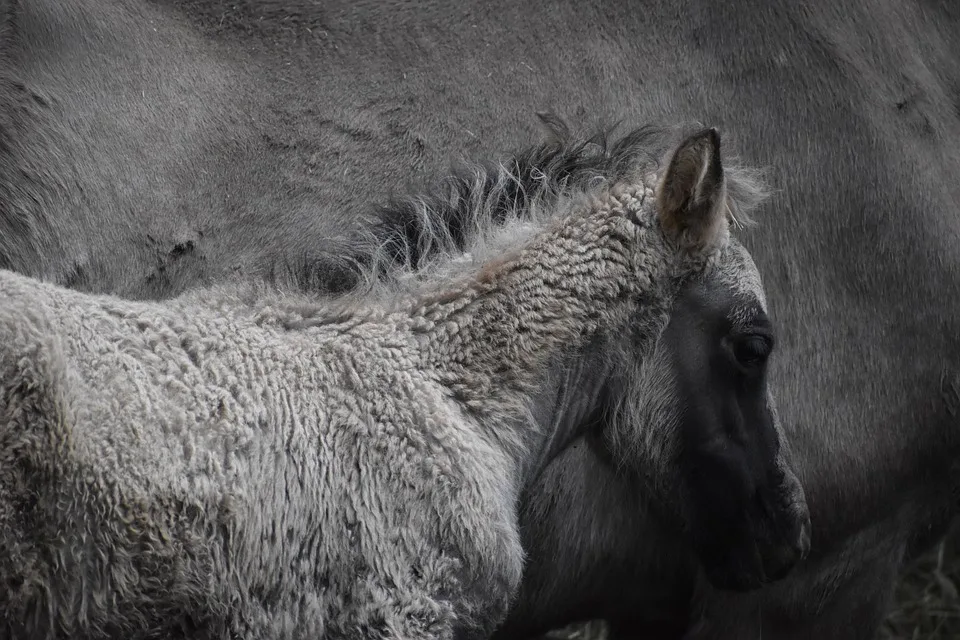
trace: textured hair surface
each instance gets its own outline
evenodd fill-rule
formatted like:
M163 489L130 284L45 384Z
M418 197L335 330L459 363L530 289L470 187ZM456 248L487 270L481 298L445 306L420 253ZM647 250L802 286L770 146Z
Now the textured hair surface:
M460 162L450 173L417 194L393 197L386 205L375 207L373 225L353 243L360 248L353 262L360 284L354 294L362 298L408 287L413 283L438 278L442 273L455 274L479 264L534 233L546 223L569 212L570 206L619 182L634 181L652 185L666 151L690 128L643 126L618 134L619 125L608 126L586 135L575 135L565 121L551 112L538 113L547 134L544 140L499 162ZM769 193L760 171L729 161L724 163L726 186L725 206L729 220L737 226L753 224L752 212L765 200Z
M428 196L396 201L371 235L368 277L379 297L356 299L354 309L260 285L224 285L161 302L141 302L87 294L0 270L0 434L0 454L11 462L0 466L1 572L17 584L0 595L3 624L22 637L75 633L99 636L169 633L185 619L208 620L210 635L240 637L446 638L469 629L483 635L503 617L524 570L516 501L527 483L530 453L540 455L548 428L533 424L534 402L555 407L554 390L542 388L553 362L576 360L589 345L631 330L635 358L645 356L663 328L681 282L717 259L716 249L688 251L664 230L653 197L655 133L644 128L615 141L549 142L508 162L456 172ZM78 608L72 575L90 576Z

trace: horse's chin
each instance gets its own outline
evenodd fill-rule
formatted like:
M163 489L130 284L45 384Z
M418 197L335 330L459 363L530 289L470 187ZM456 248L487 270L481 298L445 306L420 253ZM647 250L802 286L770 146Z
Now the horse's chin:
M742 592L757 590L769 581L767 577L759 551L756 545L751 544L746 548L728 552L722 557L707 557L701 556L701 563L705 577L712 587L721 591Z
M800 518L795 529L791 530L789 540L763 541L751 540L729 549L723 554L718 554L715 547L709 551L704 551L699 554L702 567L707 580L714 588L725 591L744 592L756 590L767 584L781 580L787 577L800 561L806 557L810 548L810 532L809 519Z

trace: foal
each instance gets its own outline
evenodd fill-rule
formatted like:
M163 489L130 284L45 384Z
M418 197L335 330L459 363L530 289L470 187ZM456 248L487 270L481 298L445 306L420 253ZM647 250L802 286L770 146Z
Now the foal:
M177 636L220 638L480 638L503 619L524 565L517 520L518 499L555 436L538 417L557 402L557 367L630 336L631 357L642 361L667 323L671 306L684 282L714 265L729 244L728 207L717 132L709 129L681 143L656 185L644 185L645 174L575 196L532 202L531 223L511 249L471 271L448 265L420 286L378 302L345 307L241 289L216 288L160 303L139 303L75 292L0 271L0 576L0 637L147 638Z

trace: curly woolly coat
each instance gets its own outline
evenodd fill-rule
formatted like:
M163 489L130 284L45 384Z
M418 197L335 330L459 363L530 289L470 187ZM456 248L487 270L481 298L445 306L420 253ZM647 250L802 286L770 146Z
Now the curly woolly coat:
M0 636L4 637L423 638L481 637L501 618L521 576L523 557L517 535L516 502L531 441L526 410L552 355L575 350L593 336L643 322L662 328L670 301L683 277L701 269L727 239L725 227L706 249L681 251L665 233L650 193L621 187L554 204L570 213L484 268L376 305L343 310L267 293L221 287L154 304L79 293L0 270L0 576Z

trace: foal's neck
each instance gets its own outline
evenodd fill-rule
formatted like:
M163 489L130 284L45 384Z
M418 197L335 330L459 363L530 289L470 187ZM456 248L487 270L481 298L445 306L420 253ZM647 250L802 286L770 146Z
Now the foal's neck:
M469 410L486 416L523 410L531 391L543 379L549 362L557 353L574 352L599 331L625 326L629 301L646 292L653 307L667 292L654 293L671 265L661 236L649 219L628 219L629 211L639 209L643 197L626 194L591 203L591 214L568 217L512 255L486 264L466 286L449 293L422 298L413 315L428 338L424 353L425 363ZM648 260L636 261L637 245L644 245Z

